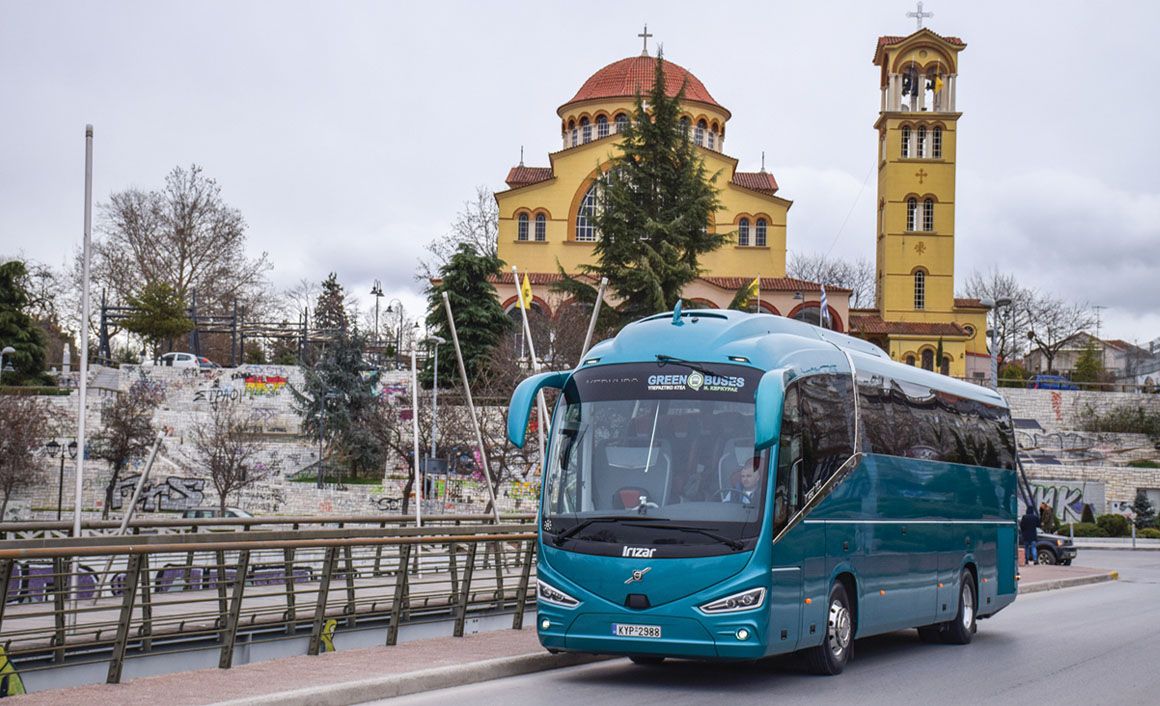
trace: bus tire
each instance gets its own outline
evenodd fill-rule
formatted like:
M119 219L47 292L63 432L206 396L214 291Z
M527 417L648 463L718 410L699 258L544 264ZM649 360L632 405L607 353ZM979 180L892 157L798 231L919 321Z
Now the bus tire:
M630 659L634 664L644 666L654 666L659 665L664 662L665 657L657 656L635 655L630 657Z
M807 650L806 657L811 671L816 674L825 675L836 675L841 673L849 659L853 641L854 627L849 601L844 585L836 581L830 589L826 627L822 644Z
M960 574L958 610L954 619L944 624L942 632L944 643L964 645L971 643L976 627L977 612L978 602L973 573L968 569L964 568Z

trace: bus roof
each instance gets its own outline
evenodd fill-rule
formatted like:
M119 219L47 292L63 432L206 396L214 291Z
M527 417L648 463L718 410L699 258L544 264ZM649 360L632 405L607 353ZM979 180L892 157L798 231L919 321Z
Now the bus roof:
M831 355L835 347L849 354L858 370L920 385L990 405L1007 406L1001 395L987 388L893 361L885 352L870 342L781 316L712 309L682 311L677 325L672 312L652 316L627 325L613 338L598 343L586 354L583 365L654 361L659 354L692 361L748 364L763 370L787 368L800 374L807 374L801 363L811 349Z

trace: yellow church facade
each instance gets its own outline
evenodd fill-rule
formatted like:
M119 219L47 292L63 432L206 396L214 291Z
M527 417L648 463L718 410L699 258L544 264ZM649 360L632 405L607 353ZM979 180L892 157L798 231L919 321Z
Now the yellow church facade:
M529 275L537 308L551 316L565 303L549 289L559 278L559 269L575 275L582 264L594 263L594 245L599 236L591 221L596 205L595 182L619 152L620 133L632 114L637 93L647 94L653 85L656 59L645 53L609 64L588 78L573 97L557 109L562 148L548 155L547 167L514 166L508 173L506 189L495 194L499 210L498 257ZM676 96L683 86L682 121L719 193L720 208L707 228L729 236L728 244L700 259L704 274L681 292L688 305L721 309L730 303L738 288L760 276L760 306L763 311L779 315L817 316L821 285L785 278L787 217L793 202L779 195L779 185L771 172L738 172L738 160L724 152L730 112L715 100L699 79L679 65L664 60L666 94ZM826 292L832 320L842 329L848 319L848 291L836 287ZM517 297L510 271L494 281L502 303L509 309Z
M880 36L873 63L880 68L880 113L875 125L877 139L878 193L876 220L876 308L851 312L851 332L881 345L896 360L961 377L980 379L986 376L989 364L986 336L987 306L977 300L954 297L955 234L955 196L958 124L961 113L956 110L959 53L967 46L960 38L940 36L926 28L905 37Z

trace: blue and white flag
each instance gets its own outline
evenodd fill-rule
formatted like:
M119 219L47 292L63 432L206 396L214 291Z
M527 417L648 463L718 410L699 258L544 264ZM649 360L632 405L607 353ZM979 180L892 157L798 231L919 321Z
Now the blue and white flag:
M823 327L829 329L831 325L831 318L829 313L827 296L824 284L821 287L821 294L819 320Z

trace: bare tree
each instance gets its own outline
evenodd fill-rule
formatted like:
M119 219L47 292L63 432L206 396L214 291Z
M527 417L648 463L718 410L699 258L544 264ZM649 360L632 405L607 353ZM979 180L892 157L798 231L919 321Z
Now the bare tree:
M869 308L874 306L875 286L875 273L873 267L864 257L852 262L825 255L790 252L786 270L787 277L801 279L825 285L851 289L849 308Z
M1000 365L1005 364L1009 359L1019 357L1025 352L1028 339L1027 333L1031 328L1031 314L1037 295L1033 289L1022 286L1016 276L993 268L987 271L974 271L967 280L965 286L966 296L981 299L989 299L996 302L1006 299L1011 303L1007 306L994 310L991 324L997 332L997 348L994 352Z
M107 518L113 499L113 495L121 475L130 462L143 456L153 443L156 433L152 423L153 411L161 399L161 394L145 385L139 383L133 385L129 391L119 394L101 410L102 429L93 437L92 457L109 462L112 471L105 492L103 517Z
M1054 373L1053 362L1055 357L1073 336L1096 324L1094 313L1086 303L1082 304L1067 302L1049 295L1039 295L1032 300L1028 314L1030 325L1027 335L1033 346L1042 353L1047 363L1047 373Z
M248 311L255 312L264 306L265 274L272 267L266 253L250 259L246 250L246 225L240 212L223 201L220 187L195 164L188 168L176 167L168 174L162 190L148 191L130 189L112 194L108 202L100 204L99 239L94 242L92 270L94 286L107 289L116 300L123 302L149 284L167 283L187 302L195 289L200 308L229 310L236 299Z
M220 512L225 515L228 497L265 480L271 471L270 467L257 462L258 448L254 443L258 429L235 411L234 405L220 404L214 409L212 417L207 423L194 427L192 432L193 456L203 467L218 494Z
M467 243L473 246L478 254L495 258L498 250L498 205L491 190L485 186L477 186L475 198L464 203L464 207L456 216L448 232L428 242L429 258L421 260L416 279L427 281L436 276L441 267L448 262L461 243Z
M0 507L0 522L4 517L12 494L34 484L39 478L40 470L34 461L35 451L41 446L48 420L48 412L44 405L33 397L10 395L0 395L0 482L0 493L3 497Z

